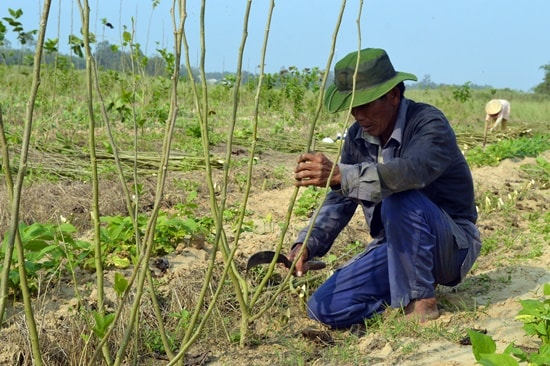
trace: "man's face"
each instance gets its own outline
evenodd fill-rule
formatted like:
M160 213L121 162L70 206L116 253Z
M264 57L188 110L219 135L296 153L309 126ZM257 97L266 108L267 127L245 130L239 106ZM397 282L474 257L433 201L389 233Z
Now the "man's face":
M398 88L396 87L383 96L376 100L366 104L352 108L351 113L358 122L364 131L373 136L381 137L382 143L385 143L392 133L394 128L400 101L400 94Z

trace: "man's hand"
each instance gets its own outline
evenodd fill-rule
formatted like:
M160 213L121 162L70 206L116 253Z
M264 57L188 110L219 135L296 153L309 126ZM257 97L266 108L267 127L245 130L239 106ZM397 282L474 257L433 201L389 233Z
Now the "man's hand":
M334 186L340 184L341 177L339 169L337 165L335 167L332 161L327 158L323 153L315 152L317 153L305 153L299 156L295 170L295 186L315 186L324 187L326 186L331 172L334 166L334 171L330 181L330 186Z
M296 244L291 251L287 256L289 260L293 262L296 261L295 270L297 277L300 277L307 273L308 269L307 263L308 255L309 257L307 246L304 250L302 256L298 257L301 250L303 244Z

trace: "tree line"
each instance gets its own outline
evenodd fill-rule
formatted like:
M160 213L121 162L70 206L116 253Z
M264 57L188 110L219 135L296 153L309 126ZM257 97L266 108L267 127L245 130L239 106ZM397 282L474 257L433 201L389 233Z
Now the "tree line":
M107 41L96 42L94 55L96 63L100 69L127 72L135 68L150 76L171 76L170 63L173 59L173 55L165 49L157 49L158 55L145 56L137 43L132 44L130 39L124 39L123 46L132 46L130 51L123 50L117 45L111 44ZM9 9L9 16L0 19L0 64L11 65L32 65L34 52L36 30L26 31L19 19L23 13L21 9ZM44 63L64 67L72 67L76 69L84 69L86 65L83 55L82 40L74 35L70 35L68 42L72 53L68 55L58 53L58 39L48 39L44 46ZM533 92L540 94L550 95L550 63L539 67L545 72L543 81L534 87ZM219 82L231 82L232 72L209 72L205 74L207 79ZM428 74L412 88L433 88L438 86L430 80L429 74ZM17 49L12 47L12 43L5 37L8 32L8 26L15 35L20 47ZM242 83L248 82L250 78L254 79L255 75L243 70L242 77ZM199 81L200 75L197 68L191 68L194 79ZM186 67L180 66L180 75L184 78L188 78ZM103 26L113 27L103 18ZM281 74L286 70L282 70Z

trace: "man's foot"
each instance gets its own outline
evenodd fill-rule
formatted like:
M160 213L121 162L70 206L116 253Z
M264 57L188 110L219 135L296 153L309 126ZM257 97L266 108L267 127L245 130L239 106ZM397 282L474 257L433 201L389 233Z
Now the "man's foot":
M421 323L431 320L437 319L440 315L437 307L436 298L428 298L426 299L416 299L411 301L404 309L406 318L413 320L417 320Z

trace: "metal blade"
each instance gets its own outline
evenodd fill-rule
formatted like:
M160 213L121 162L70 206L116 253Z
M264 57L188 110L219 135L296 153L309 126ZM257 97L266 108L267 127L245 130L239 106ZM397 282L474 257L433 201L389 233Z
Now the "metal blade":
M277 254L273 251L261 251L252 255L248 260L246 268L247 272L252 268L258 265L263 264L267 264L271 263L274 259ZM308 270L318 270L322 269L326 267L326 263L321 261L307 261L305 263ZM277 263L282 263L287 269L291 269L292 263L284 254L279 254L277 259Z
M261 251L252 255L248 260L246 268L247 271L256 266L262 264L268 264L272 262L276 255L276 252L272 251ZM277 259L277 263L282 263L286 268L290 268L291 263L285 255L279 254Z

